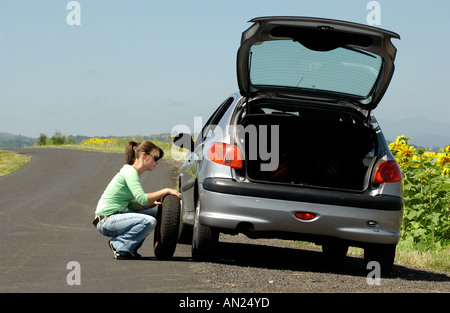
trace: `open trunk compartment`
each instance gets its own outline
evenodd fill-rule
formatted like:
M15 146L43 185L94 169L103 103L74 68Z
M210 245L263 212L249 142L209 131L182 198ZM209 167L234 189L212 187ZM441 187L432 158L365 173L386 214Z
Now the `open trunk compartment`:
M295 185L361 191L367 189L370 173L374 163L377 148L375 135L374 131L366 126L358 116L345 111L314 109L297 109L297 112L283 112L265 108L260 104L239 120L242 127L238 128L237 136L245 152L246 163L245 174L250 181L259 181ZM261 171L261 165L266 164L272 160L261 160L261 153L254 154L254 140L258 140L258 146L261 142L261 138L267 141L267 152L278 149L278 166L275 170L267 171ZM277 131L277 127L270 127L278 124L278 147L271 142L271 132ZM257 139L252 137L250 129L257 132ZM253 153L248 150L252 145Z

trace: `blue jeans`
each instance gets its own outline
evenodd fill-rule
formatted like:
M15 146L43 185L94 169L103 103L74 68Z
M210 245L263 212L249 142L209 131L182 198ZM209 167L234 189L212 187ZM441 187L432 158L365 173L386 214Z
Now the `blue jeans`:
M139 248L144 240L156 226L157 222L156 219L157 207L137 212L133 211L125 211L119 214L112 215L107 218L102 220L97 224L97 228L100 233L111 238L111 242L117 253L122 254L135 251Z

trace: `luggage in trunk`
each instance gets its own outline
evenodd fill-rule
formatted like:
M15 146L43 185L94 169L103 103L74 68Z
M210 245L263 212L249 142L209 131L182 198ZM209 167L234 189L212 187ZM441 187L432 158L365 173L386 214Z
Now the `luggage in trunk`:
M375 134L353 115L343 116L338 116L331 114L322 116L313 114L300 115L286 114L261 114L248 114L240 121L243 127L237 136L244 142L246 162L246 174L248 179L252 181L262 181L296 185L321 187L361 191L366 189L375 153ZM271 140L271 132L278 131L278 165L276 169L271 171L261 171L261 165L270 161L261 159L260 152L256 158L255 153L250 154L249 147L255 142L248 130L250 127L258 132L258 141L261 134L266 138L268 145L267 151L277 147ZM268 134L261 133L261 129L268 129Z

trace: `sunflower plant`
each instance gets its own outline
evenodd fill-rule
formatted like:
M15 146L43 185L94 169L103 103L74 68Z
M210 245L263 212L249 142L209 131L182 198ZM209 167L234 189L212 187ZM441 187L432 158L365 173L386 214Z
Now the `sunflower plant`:
M450 203L450 145L436 152L429 151L429 149L417 148L409 144L410 139L402 135L389 145L390 150L395 157L402 171L403 177L404 219L402 234L402 238L424 243L431 244L436 247L446 246L450 245L450 237L449 239L450 227L449 211Z

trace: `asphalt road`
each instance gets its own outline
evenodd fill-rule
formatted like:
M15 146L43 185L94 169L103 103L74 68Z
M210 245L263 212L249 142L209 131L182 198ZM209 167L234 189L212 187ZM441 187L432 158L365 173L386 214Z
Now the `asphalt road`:
M173 260L161 261L155 258L152 250L153 234L149 236L139 251L143 256L142 260L115 261L107 245L107 238L99 234L91 223L96 204L105 187L124 163L123 154L115 154L59 149L21 149L15 151L32 156L31 161L15 173L0 178L0 292L63 292L113 292L194 293L202 295L209 293L271 293L324 292L328 293L351 292L422 292L427 293L450 292L450 273L395 265L391 277L382 279L379 285L367 283L362 258L350 256L342 263L335 264L324 261L320 248L302 245L290 241L270 240L251 240L243 236L221 236L218 262L196 263L192 261L189 245L178 245ZM144 174L141 179L146 192L176 185L177 169L172 161L162 160L155 170Z
M61 149L25 149L16 151L32 156L31 161L15 173L0 178L0 292L184 292L198 290L199 284L189 268L191 264L189 246L180 245L172 261L158 261L154 256L152 248L153 234L149 236L140 250L144 258L139 261L115 261L107 244L108 238L100 235L91 223L98 199L111 179L124 163L124 155ZM173 178L175 168L171 166L168 161L161 160L154 171L143 174L141 180L146 191L175 186ZM68 276L71 283L76 283L79 268L79 285L67 283Z

